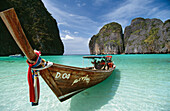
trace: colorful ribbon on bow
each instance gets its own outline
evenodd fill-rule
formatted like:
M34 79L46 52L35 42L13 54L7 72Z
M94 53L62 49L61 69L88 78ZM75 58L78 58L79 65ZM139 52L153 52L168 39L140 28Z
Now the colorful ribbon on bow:
M31 70L31 68L35 68L39 66L41 64L42 60L40 56L41 54L42 53L38 51L34 51L37 55L38 57L35 63L33 64L29 63L28 59L27 61L28 65L29 65L27 78L28 78L29 90L30 102L32 102L32 106L38 105L39 98L40 92L40 88L38 74L38 70Z

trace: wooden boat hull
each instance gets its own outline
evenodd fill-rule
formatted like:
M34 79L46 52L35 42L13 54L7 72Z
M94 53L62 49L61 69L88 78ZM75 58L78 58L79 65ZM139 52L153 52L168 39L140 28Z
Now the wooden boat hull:
M101 82L111 75L116 66L114 64L114 67L109 69L110 70L96 70L84 68L74 67L57 64L55 64L49 68L42 71L40 71L40 73L42 77L55 94L61 102L68 99L74 95L84 90Z
M115 64L112 69L111 67L109 70L94 70L85 68L81 68L68 66L57 64L55 64L50 67L46 69L40 71L40 74L45 81L49 86L61 102L80 92L84 90L101 82L111 75L114 69L115 69ZM35 64L38 59L38 55L34 52L26 37L15 12L14 8L12 8L5 11L1 12L0 11L0 15L2 19L7 27L12 36L26 57L27 57L29 64L31 64L29 70L31 67L31 66ZM30 84L32 93L29 94L32 94L34 97L35 93L34 91L33 93L32 86L34 89L33 83L30 82ZM35 102L33 97L29 97L31 98L30 100L31 102ZM42 62L38 65L42 66L45 64ZM29 73L29 75L32 81L33 81L30 75L32 73ZM99 58L104 58L102 57L95 57L94 58ZM105 59L109 59L108 58L104 57ZM41 67L37 67L35 68L39 68ZM89 57L87 57L85 58L89 58ZM105 62L109 62L109 60L108 61ZM45 65L44 69L46 67ZM91 58L93 58L93 57L90 57Z

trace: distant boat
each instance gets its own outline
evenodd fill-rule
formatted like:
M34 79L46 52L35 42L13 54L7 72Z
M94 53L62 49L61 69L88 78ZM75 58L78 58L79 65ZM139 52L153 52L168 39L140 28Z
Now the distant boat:
M21 58L25 57L20 54L16 54L14 55L9 55L9 57L17 58Z

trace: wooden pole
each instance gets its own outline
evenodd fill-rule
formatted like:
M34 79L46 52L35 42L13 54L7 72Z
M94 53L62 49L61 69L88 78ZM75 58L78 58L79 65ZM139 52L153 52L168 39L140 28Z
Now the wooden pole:
M0 15L7 28L16 42L19 47L27 58L30 63L31 61L31 63L36 60L37 56L34 52L25 35L20 23L18 18L15 12L14 8L13 8L6 10L2 12L0 12Z

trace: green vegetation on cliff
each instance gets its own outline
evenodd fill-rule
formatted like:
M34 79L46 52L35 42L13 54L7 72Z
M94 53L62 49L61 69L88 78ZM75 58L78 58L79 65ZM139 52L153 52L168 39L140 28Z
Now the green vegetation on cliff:
M123 44L122 29L121 25L115 22L113 22L108 24L107 24L103 26L100 30L98 34L94 35L91 39L89 43L90 53L93 54L109 54L122 53L124 49Z
M158 40L159 38L158 34L159 28L157 28L153 27L149 32L149 36L144 40L145 43L149 43L149 45L153 44L155 40Z
M118 32L119 33L122 29L121 25L115 22L113 22L108 24L107 24L103 26L99 32L100 33L105 33L110 32L108 33L114 32L114 33Z
M111 54L128 53L126 54L132 53L130 54L139 53L141 54L146 53L170 53L170 19L166 20L164 23L160 20L155 18L151 19L146 19L139 17L141 18L136 18L132 20L131 25L127 26L125 29L124 34L122 34L122 28L120 24L114 22L104 25L100 30L98 34L94 35L91 39L89 45L91 55L92 54Z
M125 30L124 39L125 37L125 53L162 53L169 53L170 51L170 45L168 39L169 37L170 39L170 30L169 32L170 25L169 20L165 21L165 23L164 23L159 19L154 18L152 19L136 18L132 20L131 25L126 27Z
M33 48L41 51L43 55L44 54L63 54L64 52L64 47L59 35L59 32L58 27L56 21L47 10L41 0L1 0L0 3L0 11L3 11L10 8L14 7L15 10L21 23L23 29L30 43ZM17 53L21 53L20 49L18 47L12 38L2 21L1 19L0 21L0 26L2 27L0 33L0 46L1 44L4 48L1 50L0 51L0 55L7 55ZM10 45L9 46L8 41L10 41Z

